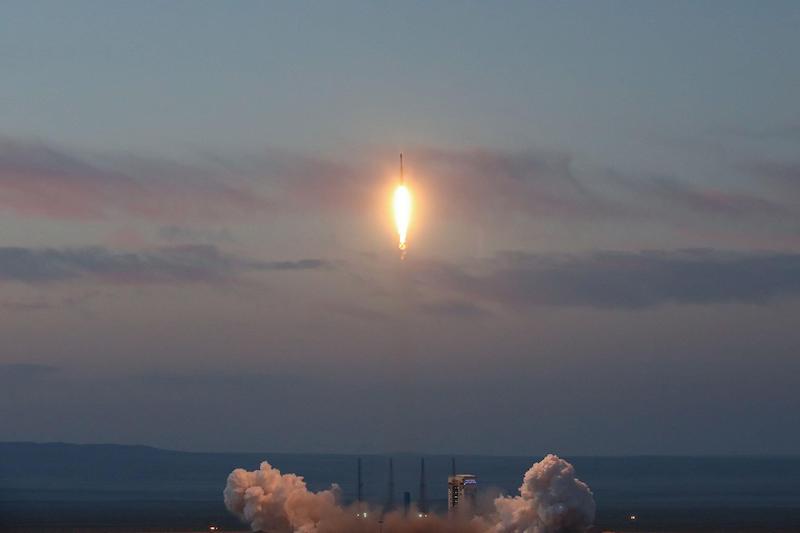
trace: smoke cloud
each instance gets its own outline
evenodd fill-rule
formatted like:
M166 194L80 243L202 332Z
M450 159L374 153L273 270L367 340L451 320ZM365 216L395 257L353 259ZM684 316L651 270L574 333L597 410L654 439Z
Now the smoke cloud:
M317 531L334 531L327 526L343 523L344 511L336 502L339 489L337 485L332 485L330 489L318 492L309 491L302 477L292 474L283 474L265 461L261 463L259 470L251 472L240 469L236 469L229 475L224 493L225 506L244 521L249 523L253 531L278 532L294 531L300 533L309 533Z
M484 516L470 519L462 516L418 518L415 513L405 516L397 511L382 517L382 529L388 533L439 533L443 532L482 533L574 533L586 531L594 520L595 504L591 490L585 483L577 479L572 464L550 453L527 471L517 497L502 496L495 499L494 508ZM318 492L309 491L303 478L294 474L284 474L264 461L256 471L234 470L228 477L224 498L227 509L249 525L253 531L262 531L266 533L339 533L355 531L378 531L380 512L370 511L364 517L363 510L354 506L344 507L338 503L339 487L335 484L329 489Z
M513 497L501 497L495 500L499 521L492 531L499 533L536 533L579 532L584 531L592 524L595 514L595 504L591 490L586 484L575 477L574 467L568 462L550 453L541 461L533 465L526 473L520 489L520 495Z

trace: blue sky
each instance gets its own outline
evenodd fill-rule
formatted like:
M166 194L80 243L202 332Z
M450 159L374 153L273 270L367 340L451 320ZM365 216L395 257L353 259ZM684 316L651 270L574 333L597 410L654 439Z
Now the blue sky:
M539 453L787 453L798 449L800 433L790 419L800 404L796 385L800 280L800 37L800 9L795 2L608 2L445 3L75 2L6 3L0 23L0 329L6 344L0 352L2 439L137 442L183 449ZM416 202L407 261L398 262L388 208L402 150ZM474 438L453 450L452 431L470 431Z

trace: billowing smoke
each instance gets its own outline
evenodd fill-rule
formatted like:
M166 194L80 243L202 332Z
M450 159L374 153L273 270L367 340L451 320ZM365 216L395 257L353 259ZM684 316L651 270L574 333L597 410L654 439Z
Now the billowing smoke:
M283 474L266 462L262 462L259 470L250 472L243 469L236 469L229 475L224 493L225 506L244 521L249 523L253 531L278 532L294 531L300 533L309 533L324 529L326 523L340 523L344 517L344 511L336 502L339 489L337 485L332 485L330 489L314 493L308 490L302 477L292 474Z
M586 531L594 521L595 507L593 496L588 486L576 478L573 465L554 455L549 455L528 469L518 495L513 497L501 496L494 500L494 509L485 516L470 519L460 516L417 518L414 512L407 517L399 513L392 513L383 517L382 529L388 533L439 533L443 532L482 533L574 533ZM252 530L270 533L341 533L355 531L378 531L379 525L375 519L381 513L369 512L365 518L362 509L354 507L346 508L337 503L339 487L333 484L330 489L318 492L309 491L302 477L291 474L283 474L264 461L257 471L235 470L229 475L224 493L226 508L249 524Z
M492 531L499 533L536 533L579 532L585 531L592 524L595 514L595 504L591 490L586 484L575 477L574 467L568 462L550 453L541 461L533 465L526 473L518 496L497 498L494 503L497 510L497 522Z

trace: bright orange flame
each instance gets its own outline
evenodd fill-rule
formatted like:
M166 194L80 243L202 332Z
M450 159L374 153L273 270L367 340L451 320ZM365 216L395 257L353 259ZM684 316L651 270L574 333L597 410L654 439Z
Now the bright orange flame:
M411 217L412 207L412 199L410 191L405 184L399 184L394 192L393 201L394 215L396 228L398 235L398 248L403 251L405 250L407 245L406 240Z

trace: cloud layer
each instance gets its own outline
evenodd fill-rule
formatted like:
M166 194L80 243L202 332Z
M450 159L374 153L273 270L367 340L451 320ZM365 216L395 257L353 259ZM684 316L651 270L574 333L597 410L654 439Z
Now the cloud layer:
M178 163L160 158L143 156L92 156L58 148L45 143L0 138L0 209L35 217L82 220L103 219L121 215L170 221L227 217L236 217L268 208L270 203L249 185L238 181L233 185L220 170Z
M380 169L390 155L369 151L347 164L330 159L272 150L240 157L203 154L193 164L143 154L93 154L64 149L39 141L0 138L0 210L47 218L83 220L103 219L123 215L172 223L179 221L235 219L269 212L335 210L363 213L386 177ZM776 199L722 183L714 187L671 176L622 176L612 171L577 171L574 157L567 152L536 150L507 151L484 148L451 149L423 145L409 151L409 173L441 213L472 217L478 212L494 215L520 214L531 217L611 218L651 215L654 207L665 222L676 215L669 210L732 216L788 216L786 206ZM774 186L796 181L797 163L763 162L747 167L767 193Z
M281 271L312 270L324 268L329 265L321 259L303 259L295 261L263 261L244 258L225 253L210 245L189 245L158 248L134 252L115 251L104 247L52 248L35 249L18 247L0 247L0 281L12 281L30 283L43 283L86 279L114 283L178 283L231 281L247 271Z
M418 279L421 283L456 292L467 298L500 303L516 307L535 306L582 306L600 308L639 308L671 303L691 304L744 303L762 303L781 296L792 297L800 295L800 254L784 253L754 253L732 252L704 249L689 250L626 252L603 251L576 255L548 255L517 252L502 254L473 268L464 268L452 264L428 263L419 266Z

